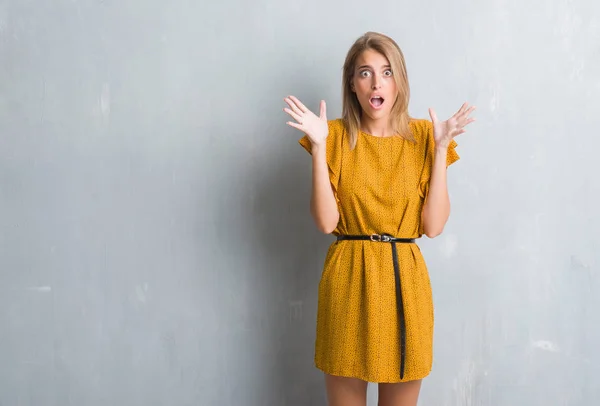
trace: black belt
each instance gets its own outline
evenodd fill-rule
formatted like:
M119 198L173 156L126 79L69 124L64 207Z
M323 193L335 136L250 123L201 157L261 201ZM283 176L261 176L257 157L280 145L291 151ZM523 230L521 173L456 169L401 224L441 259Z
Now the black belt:
M341 235L337 236L337 240L367 240L375 242L382 242L391 243L396 289L396 298L400 332L400 345L401 359L400 376L402 380L404 376L406 345L406 332L405 319L401 289L400 272L397 253L396 243L414 243L416 239L410 238L400 238L394 237L388 234L373 234L371 235Z

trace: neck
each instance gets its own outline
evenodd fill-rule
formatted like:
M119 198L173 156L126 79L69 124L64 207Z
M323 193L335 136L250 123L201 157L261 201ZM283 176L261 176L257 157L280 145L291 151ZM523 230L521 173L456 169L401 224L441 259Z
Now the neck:
M374 120L364 114L361 118L361 129L365 132L374 136L381 137L385 137L391 135L393 131L387 118L383 118L378 120Z

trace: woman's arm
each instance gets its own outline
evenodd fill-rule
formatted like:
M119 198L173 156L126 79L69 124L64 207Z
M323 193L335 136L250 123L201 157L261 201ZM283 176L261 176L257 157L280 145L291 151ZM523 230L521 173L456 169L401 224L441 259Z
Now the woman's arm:
M316 116L299 100L292 95L284 99L290 108L283 108L296 122L288 121L287 124L305 133L311 142L310 151L312 158L312 190L310 204L310 210L317 227L321 232L329 234L336 229L339 219L339 215L336 198L334 194L329 175L326 152L329 133L325 101L320 102L320 115Z
M312 216L319 230L326 234L330 234L337 226L339 219L339 213L336 199L334 195L329 176L326 158L326 145L322 144L318 145L312 144L312 190L310 206Z
M447 185L447 162L448 148L454 137L464 133L465 131L464 127L474 121L469 115L474 111L475 107L464 103L458 111L446 121L439 121L433 109L429 109L433 125L433 135L435 147L428 192L422 211L423 231L429 238L433 238L441 234L449 217L450 211L450 202Z
M449 217L450 211L450 202L447 185L447 168L446 164L448 149L436 146L428 194L423 207L422 217L424 232L427 237L433 238L441 234Z

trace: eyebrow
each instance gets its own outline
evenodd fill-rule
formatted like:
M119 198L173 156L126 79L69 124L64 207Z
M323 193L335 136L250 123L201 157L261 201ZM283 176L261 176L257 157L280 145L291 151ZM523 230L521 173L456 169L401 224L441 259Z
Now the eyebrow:
M357 70L359 69L368 68L372 69L372 66L368 65L362 65L358 67L357 66ZM391 68L391 66L389 65L384 65L383 68Z

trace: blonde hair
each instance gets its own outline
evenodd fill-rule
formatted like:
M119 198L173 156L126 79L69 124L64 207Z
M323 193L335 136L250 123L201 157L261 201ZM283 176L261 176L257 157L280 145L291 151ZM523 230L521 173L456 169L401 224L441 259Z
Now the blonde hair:
M342 102L342 119L346 127L349 136L350 146L353 150L356 145L361 125L360 120L362 109L356 95L351 88L352 79L355 73L357 58L366 50L374 50L387 58L391 66L398 93L390 114L391 126L395 134L408 140L415 141L409 126L410 119L408 112L408 107L410 95L410 90L404 56L400 48L395 41L386 35L374 32L367 32L357 39L348 52L343 67Z

